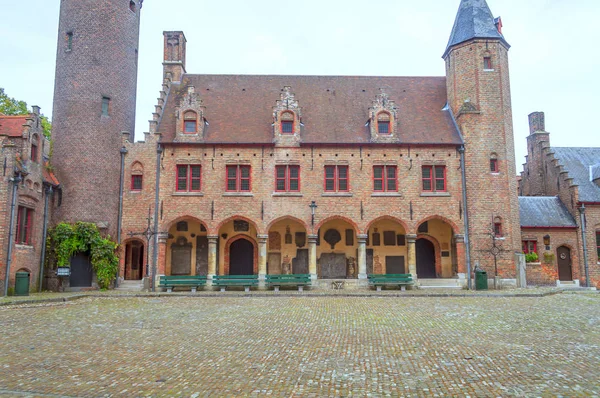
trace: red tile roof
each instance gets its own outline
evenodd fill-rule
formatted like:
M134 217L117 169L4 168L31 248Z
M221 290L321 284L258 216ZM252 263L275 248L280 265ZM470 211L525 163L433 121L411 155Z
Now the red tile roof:
M369 119L369 109L381 88L398 107L398 123L400 144L461 144L461 139L449 113L442 110L447 102L446 81L445 77L367 77L345 76L289 76L267 75L185 75L181 83L172 86L158 131L162 134L162 142L172 142L175 137L176 118L175 109L187 91L187 87L192 85L206 107L205 116L209 124L205 130L204 143L248 144L252 143L269 144L273 142L273 109L284 87L289 85L301 108L303 127L301 140L305 144L369 144L371 135L365 124Z
M8 116L0 114L0 135L12 137L21 137L23 133L23 126L26 122L29 115Z
M43 169L42 174L44 181L53 185L54 186L58 186L61 184L60 183L57 178L52 171L48 169L48 162L45 162Z

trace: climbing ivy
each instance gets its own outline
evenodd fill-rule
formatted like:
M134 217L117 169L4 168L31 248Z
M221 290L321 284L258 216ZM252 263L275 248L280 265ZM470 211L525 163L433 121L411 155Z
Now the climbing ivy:
M82 222L78 222L74 224L64 223L60 223L54 228L49 231L47 245L47 257L50 264L56 264L57 267L69 267L71 257L80 252L86 253L90 253L92 267L96 273L99 287L106 290L114 280L116 276L118 268L118 258L115 251L119 245L108 238L102 237L95 224Z

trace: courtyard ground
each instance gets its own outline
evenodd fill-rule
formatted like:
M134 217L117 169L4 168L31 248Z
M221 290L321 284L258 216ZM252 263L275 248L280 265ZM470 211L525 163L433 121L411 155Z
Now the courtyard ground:
M48 302L0 306L0 396L64 397L261 396L287 397L314 396L440 396L502 397L507 396L600 396L600 294L559 294L542 297L310 297L87 297L65 302Z

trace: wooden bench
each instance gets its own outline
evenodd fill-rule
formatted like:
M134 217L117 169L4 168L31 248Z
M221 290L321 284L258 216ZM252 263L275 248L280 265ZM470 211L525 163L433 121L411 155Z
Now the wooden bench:
M311 279L310 274L284 274L280 275L266 275L266 280L268 287L274 287L274 291L278 293L280 286L297 286L299 292L302 292L304 287L311 284Z
M217 286L220 287L221 292L225 292L226 287L237 286L243 286L246 292L250 292L250 287L258 285L258 275L217 275L213 277L212 282L213 286Z
M369 274L368 279L369 285L376 286L377 291L380 292L382 286L399 286L403 292L405 291L406 286L414 284L411 274Z
M159 288L166 288L168 293L171 293L174 287L191 287L192 292L196 292L197 288L205 286L207 282L207 276L191 276L186 275L182 276L160 276L159 283Z

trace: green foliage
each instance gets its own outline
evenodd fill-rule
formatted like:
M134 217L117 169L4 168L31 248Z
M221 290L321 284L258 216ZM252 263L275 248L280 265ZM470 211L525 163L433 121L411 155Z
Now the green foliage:
M0 113L6 115L26 115L30 113L28 109L26 101L20 101L13 98L8 97L3 88L0 88ZM43 135L50 140L51 134L52 125L48 117L42 114L40 117L43 130Z
M61 223L49 231L47 246L47 255L50 263L54 263L58 267L69 267L71 257L80 252L86 253L90 253L92 267L96 272L98 283L101 289L107 289L115 278L117 273L118 265L118 258L116 254L118 244L107 238L102 237L95 224L91 223L78 222L75 224Z
M537 262L539 258L537 254L538 253L533 252L531 253L529 253L525 254L525 258L527 263L530 263Z

